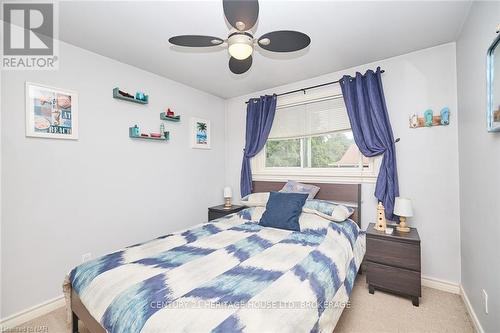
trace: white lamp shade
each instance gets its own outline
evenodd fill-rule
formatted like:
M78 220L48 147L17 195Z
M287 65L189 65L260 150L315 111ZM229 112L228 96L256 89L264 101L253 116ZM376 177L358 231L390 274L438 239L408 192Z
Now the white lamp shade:
M411 200L407 198L400 197L396 197L395 199L394 214L398 216L409 217L413 216L413 214Z
M232 196L232 191L230 187L225 187L224 190L224 198L231 198Z

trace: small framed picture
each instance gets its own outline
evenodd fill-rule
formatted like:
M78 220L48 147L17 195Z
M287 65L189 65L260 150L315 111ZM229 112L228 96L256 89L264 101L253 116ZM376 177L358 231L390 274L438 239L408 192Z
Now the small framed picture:
M198 149L211 149L211 145L210 120L208 120L197 118L191 118L191 147Z
M64 89L56 88L30 82L26 82L26 137L34 137L78 140L78 96L76 92Z

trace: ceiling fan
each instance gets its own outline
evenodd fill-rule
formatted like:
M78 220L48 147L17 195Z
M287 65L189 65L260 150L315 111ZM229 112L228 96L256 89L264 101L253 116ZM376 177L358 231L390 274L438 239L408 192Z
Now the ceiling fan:
M225 16L228 21L236 30L232 29L226 40L217 37L198 35L183 35L171 37L169 41L173 45L188 47L211 47L218 46L223 44L228 47L228 51L231 57L229 61L229 69L236 74L242 74L249 70L252 64L252 54L255 46L257 45L266 50L276 52L292 52L300 50L306 47L310 44L310 37L301 32L286 30L275 31L264 34L259 39L255 38L250 30L257 22L259 11L259 5L258 0L223 0L223 7Z

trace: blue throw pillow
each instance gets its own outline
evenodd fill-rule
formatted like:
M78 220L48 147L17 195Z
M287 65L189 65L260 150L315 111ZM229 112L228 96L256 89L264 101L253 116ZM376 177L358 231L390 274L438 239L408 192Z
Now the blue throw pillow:
M266 210L260 219L259 224L265 227L269 227L295 231L300 231L299 220L300 214L302 213L302 209L309 194L295 193L271 192L266 206Z

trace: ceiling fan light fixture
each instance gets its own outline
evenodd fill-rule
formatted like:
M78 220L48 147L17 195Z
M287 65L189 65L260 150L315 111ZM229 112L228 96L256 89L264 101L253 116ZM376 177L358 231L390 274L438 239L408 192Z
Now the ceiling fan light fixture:
M228 37L228 51L231 56L236 59L241 60L247 59L248 57L252 55L253 51L253 38L248 35L243 33L242 34L236 33Z

